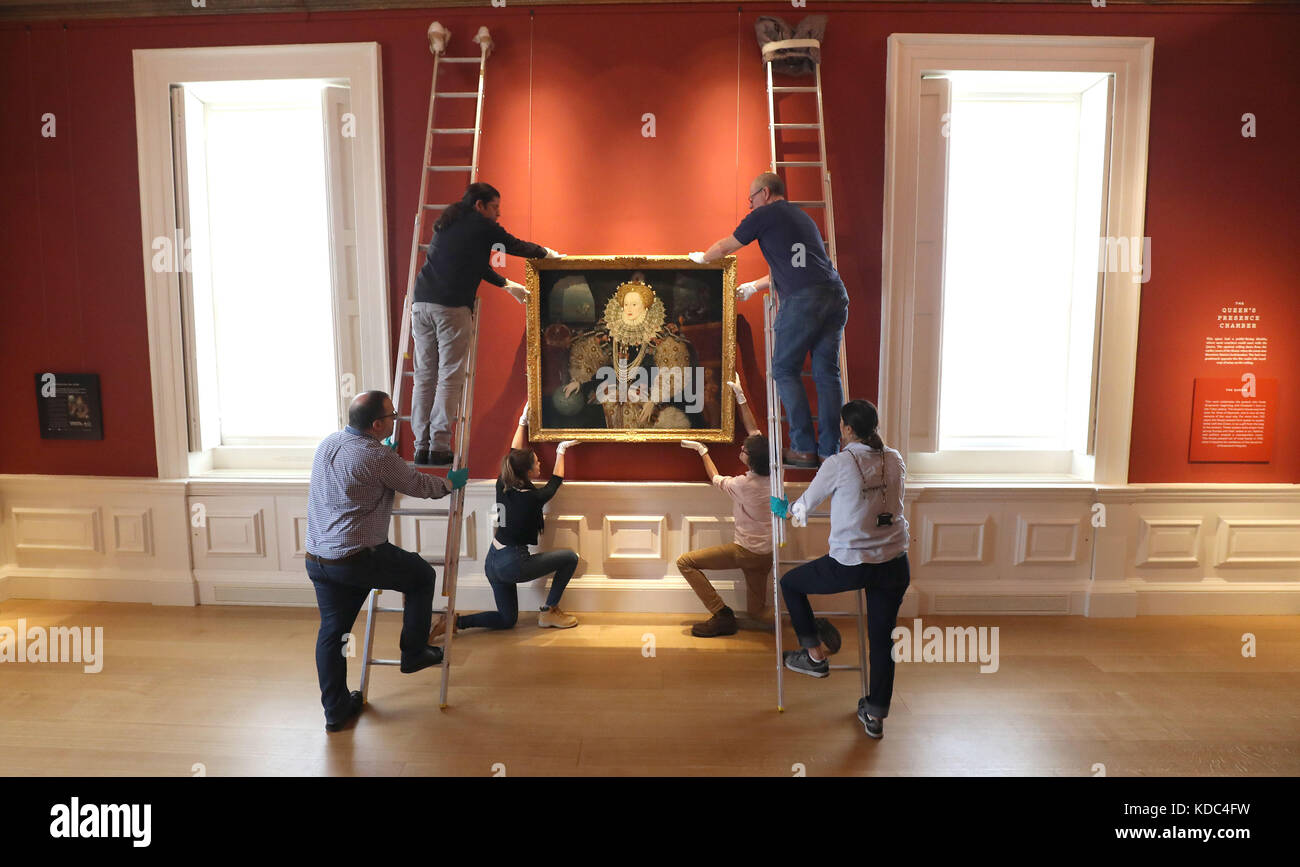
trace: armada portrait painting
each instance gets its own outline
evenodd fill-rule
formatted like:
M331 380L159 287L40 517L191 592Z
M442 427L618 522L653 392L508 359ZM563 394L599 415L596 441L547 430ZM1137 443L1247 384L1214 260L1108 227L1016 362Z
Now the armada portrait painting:
M570 439L629 442L693 440L730 442L733 438L734 399L725 384L735 367L735 256L701 266L682 256L594 256L529 260L527 270L530 440L547 441Z

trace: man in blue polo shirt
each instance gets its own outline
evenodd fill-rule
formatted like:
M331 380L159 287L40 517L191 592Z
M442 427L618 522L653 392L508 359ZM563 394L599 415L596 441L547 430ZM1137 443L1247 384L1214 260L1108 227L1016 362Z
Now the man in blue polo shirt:
M772 373L789 422L790 446L783 454L785 464L815 468L819 462L839 451L839 411L844 401L840 381L839 348L847 318L848 298L844 285L829 259L821 235L814 221L799 207L786 200L784 183L776 173L762 173L750 184L748 202L750 212L731 235L714 243L706 252L689 254L693 261L708 262L722 258L757 240L771 274L736 288L742 302L758 292L774 286L779 303L775 326ZM804 358L810 353L818 403L818 432L815 439L809 403L800 377Z

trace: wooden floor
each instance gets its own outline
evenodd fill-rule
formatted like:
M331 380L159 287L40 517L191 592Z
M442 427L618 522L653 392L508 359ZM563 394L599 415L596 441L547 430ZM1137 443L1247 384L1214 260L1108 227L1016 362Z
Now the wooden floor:
M784 713L777 713L772 636L751 630L723 639L694 639L688 627L700 615L580 614L581 626L568 631L540 630L529 616L510 633L464 632L457 639L449 708L437 709L438 669L405 676L393 668L376 669L367 707L353 728L325 734L313 658L318 613L314 609L227 607L169 608L144 605L10 600L0 604L0 624L104 626L105 660L102 672L90 676L75 664L0 663L0 773L8 775L194 775L199 764L208 775L491 775L498 764L510 775L792 775L800 764L807 775L1092 775L1101 763L1107 775L1300 775L1300 617L1150 617L1117 620L1053 617L925 617L925 625L1000 626L1000 669L981 675L976 664L900 663L884 740L869 740L854 716L860 691L856 672L838 671L823 680L788 674ZM395 653L400 616L386 614L379 633L381 653ZM847 621L841 663L856 659L856 635ZM1241 636L1255 634L1259 656L1242 658ZM655 656L642 655L645 635L654 635ZM360 662L351 660L350 686L357 687Z

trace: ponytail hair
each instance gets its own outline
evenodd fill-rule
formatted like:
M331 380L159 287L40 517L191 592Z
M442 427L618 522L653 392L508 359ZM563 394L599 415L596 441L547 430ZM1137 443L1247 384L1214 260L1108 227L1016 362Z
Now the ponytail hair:
M452 225L465 215L474 210L475 204L481 201L486 204L500 197L500 193L492 186L483 182L475 182L468 186L461 200L448 206L434 223L433 230L437 232Z
M879 421L877 408L867 400L855 399L847 403L842 407L840 415L843 423L851 429L858 440L874 449L883 450L884 444L877 431Z
M499 478L500 483L508 490L527 490L535 487L528 477L536 459L534 453L528 449L516 449L512 448L502 460Z

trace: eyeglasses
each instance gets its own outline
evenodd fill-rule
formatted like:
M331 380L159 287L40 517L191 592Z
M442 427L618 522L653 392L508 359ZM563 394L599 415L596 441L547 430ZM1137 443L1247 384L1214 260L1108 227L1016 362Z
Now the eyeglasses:
M767 189L764 187L748 195L749 202L753 202L754 197L759 195Z

